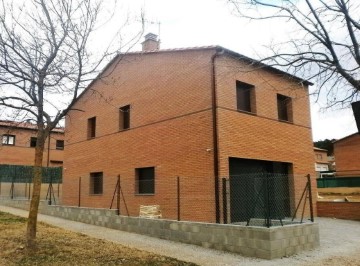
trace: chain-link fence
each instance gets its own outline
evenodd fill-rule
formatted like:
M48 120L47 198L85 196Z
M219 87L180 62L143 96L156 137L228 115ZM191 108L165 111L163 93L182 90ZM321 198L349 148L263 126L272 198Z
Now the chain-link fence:
M63 200L64 205L83 207L108 208L117 209L119 214L137 217L146 206L155 211L153 214L149 213L149 217L160 217L173 220L236 224L251 226L279 226L313 220L310 177L305 175L296 176L284 174L253 173L217 178L193 177L156 177L149 179L137 179L132 176L102 176L100 180L98 176L84 176L67 181L70 189L65 188Z
M30 199L32 191L33 170L34 166L16 165L0 165L0 197L4 198L19 199ZM46 200L55 201L55 198L57 198L58 202L61 197L62 173L62 167L42 167L42 173L43 177L42 178L41 199Z
M294 176L285 174L263 173L251 173L233 176L224 179L224 183L226 194L223 200L225 204L224 213L225 218L232 223L246 225L263 226L267 227L302 222L308 218L313 221L312 199L310 177L300 176L295 178L304 180L301 182L296 182ZM302 183L302 187L298 186ZM297 183L296 187L293 185Z

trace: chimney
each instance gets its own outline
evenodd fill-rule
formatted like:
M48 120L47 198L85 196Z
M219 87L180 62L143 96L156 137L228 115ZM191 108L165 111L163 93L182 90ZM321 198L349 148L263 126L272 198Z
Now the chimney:
M158 39L156 38L158 37L157 35L152 33L147 33L149 34L145 35L145 40L146 41L142 42L142 51L145 52L159 50L160 46L160 43Z

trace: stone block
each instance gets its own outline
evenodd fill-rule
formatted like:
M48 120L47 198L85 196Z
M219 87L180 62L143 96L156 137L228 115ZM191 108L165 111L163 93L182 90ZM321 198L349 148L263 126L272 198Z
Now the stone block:
M255 255L257 258L266 259L271 259L271 252L268 250L256 249L255 254Z

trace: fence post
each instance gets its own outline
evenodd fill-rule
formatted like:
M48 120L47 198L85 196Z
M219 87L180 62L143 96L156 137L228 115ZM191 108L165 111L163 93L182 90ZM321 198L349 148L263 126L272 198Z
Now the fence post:
M267 206L266 215L266 227L270 228L271 224L270 211L271 213L270 198L270 192L269 183L270 185L269 178L270 178L269 175L266 175L266 208Z
M120 175L118 175L117 188L117 215L120 215Z
M310 176L311 177L309 173L307 176L308 187L309 191L309 199L310 209L311 221L314 222L313 208L312 197L311 184L311 180Z
M181 177L177 176L177 220L180 221L180 207L181 209L180 200L180 178Z
M81 175L79 178L79 183L78 198L78 207L82 206L81 205Z
M228 211L227 210L227 182L226 178L223 178L222 181L222 192L223 208L223 220L224 224L226 224L228 223L227 218Z
M30 200L31 196L31 186L32 180L30 177L29 179L28 194L28 200Z

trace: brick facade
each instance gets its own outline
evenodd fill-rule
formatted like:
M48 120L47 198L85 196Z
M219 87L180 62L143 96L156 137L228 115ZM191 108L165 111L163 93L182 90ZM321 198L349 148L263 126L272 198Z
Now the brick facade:
M1 137L8 135L15 136L15 145L10 145L2 144L0 147L0 164L21 165L33 165L35 156L35 148L31 146L31 137L36 137L36 131L31 124L23 123L15 123L0 121L0 133ZM50 147L48 141L46 142L44 154L43 159L43 166L53 166L55 167L62 166L63 160L63 150L56 148L56 140L64 140L64 135L63 130L56 129L51 133L50 140Z
M321 202L321 201L317 203L317 212L319 217L326 217L342 219L355 220L359 220L360 222L360 202Z
M159 204L164 218L177 219L177 194L176 177L180 175L181 205L180 215L182 219L215 222L215 169L219 169L219 176L229 176L229 157L285 162L292 165L291 172L294 176L295 197L299 198L305 185L306 179L303 175L310 174L314 176L314 159L310 124L310 116L307 86L301 86L279 72L263 69L253 69L244 61L235 58L229 53L215 55L218 47L186 49L127 54L116 58L103 72L103 78L92 83L72 108L82 111L70 111L66 121L66 145L64 167L63 204L75 206L79 203L79 182L81 177L80 199L81 206L109 208L118 176L120 175L122 192L121 197L121 209L131 215L138 215L140 205ZM237 111L236 102L236 80L252 84L255 88L256 114L251 114ZM136 194L136 168L155 167L155 193L151 195ZM278 122L276 94L286 95L292 98L292 122ZM103 193L99 195L92 195L90 189L90 173L103 172ZM130 128L126 130L119 130L119 108L130 105ZM213 89L215 87L218 160L218 165L214 165L214 128ZM96 131L95 138L88 139L88 119L96 116Z
M336 161L336 175L345 177L346 176L360 176L360 134L356 133L334 142L334 153Z

